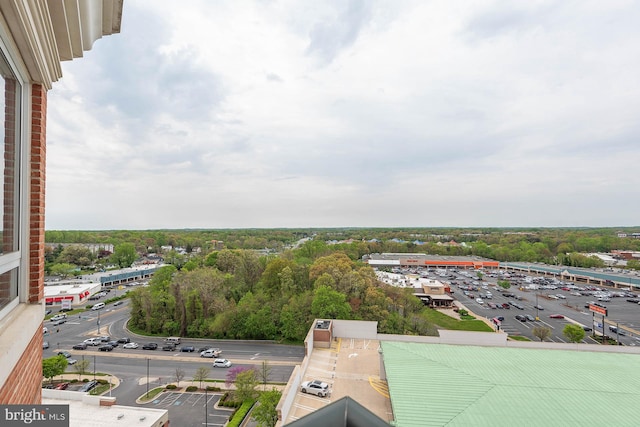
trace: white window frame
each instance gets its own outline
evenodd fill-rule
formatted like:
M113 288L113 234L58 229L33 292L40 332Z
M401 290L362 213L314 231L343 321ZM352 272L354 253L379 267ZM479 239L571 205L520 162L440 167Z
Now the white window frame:
M20 162L18 175L16 179L18 183L17 194L17 202L18 211L15 218L17 233L17 250L12 252L0 255L0 275L13 269L18 268L18 282L17 297L12 299L7 305L0 310L0 319L4 318L7 314L16 308L18 304L28 302L29 296L29 231L30 221L29 196L31 184L30 179L31 121L31 97L32 93L30 81L26 76L28 75L19 56L17 47L13 44L13 40L7 29L6 21L0 15L0 48L20 87L20 105L18 110L20 115L16 128L17 137L19 141L16 161Z

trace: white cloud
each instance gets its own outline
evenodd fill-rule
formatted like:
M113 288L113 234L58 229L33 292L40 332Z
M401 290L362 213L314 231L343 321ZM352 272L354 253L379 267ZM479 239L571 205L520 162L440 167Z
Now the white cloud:
M193 1L180 3L152 0L124 3L122 33L99 40L85 57L63 65L64 76L49 95L47 229L317 226L504 226L635 225L640 177L637 173L640 51L640 6L628 1L597 2L547 1L516 3L505 1L331 1L310 4L290 1L221 2Z

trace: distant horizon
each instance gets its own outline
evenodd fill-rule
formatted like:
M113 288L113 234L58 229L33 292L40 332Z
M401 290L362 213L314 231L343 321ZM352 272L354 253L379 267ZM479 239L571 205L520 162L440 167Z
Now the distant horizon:
M321 230L344 229L355 229L372 230L381 229L398 230L403 229L422 230L435 229L458 230L485 229L506 230L510 229L519 230L548 229L620 229L621 231L632 228L640 228L640 225L636 226L462 226L458 227L454 226L371 226L346 226L324 227L220 227L216 228L196 227L174 228L149 228L145 229L131 228L97 229L47 229L44 231L85 231L89 232L102 231L106 232L113 231L197 231L220 230Z

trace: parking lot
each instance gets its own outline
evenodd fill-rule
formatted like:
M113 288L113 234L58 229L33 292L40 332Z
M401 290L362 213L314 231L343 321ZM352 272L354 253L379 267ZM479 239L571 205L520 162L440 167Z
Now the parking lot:
M521 335L537 341L531 332L534 326L547 326L553 331L549 341L560 342L567 342L567 338L563 335L563 328L570 323L578 324L584 328L586 333L583 342L594 344L598 342L590 336L594 331L600 335L603 331L602 316L591 312L588 307L589 303L597 303L609 310L605 321L605 334L625 345L640 345L640 305L632 301L638 298L636 294L632 294L620 290L604 288L588 289L586 285L564 282L553 285L542 285L543 289L527 289L527 286L537 287L521 280L513 280L514 285L506 290L496 285L500 277L486 277L480 281L467 279L457 283L453 289L455 297L475 314L489 319L505 318L495 324L510 335ZM524 316L525 320L517 320L516 315Z
M168 409L172 425L188 427L217 426L223 426L233 410L214 407L223 394L217 393L213 394L209 393L165 392L160 394L150 403L147 406L159 409Z

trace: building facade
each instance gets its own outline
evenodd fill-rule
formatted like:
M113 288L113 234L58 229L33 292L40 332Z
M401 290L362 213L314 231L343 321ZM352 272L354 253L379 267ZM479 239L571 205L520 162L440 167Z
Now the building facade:
M42 325L44 314L44 259L47 93L62 76L61 61L82 57L84 51L90 50L96 40L106 35L120 32L123 0L79 0L75 1L51 0L1 0L0 5L0 68L2 72L3 104L4 117L2 121L3 147L2 216L2 245L0 249L0 376L0 404L36 404L41 402L42 358Z

